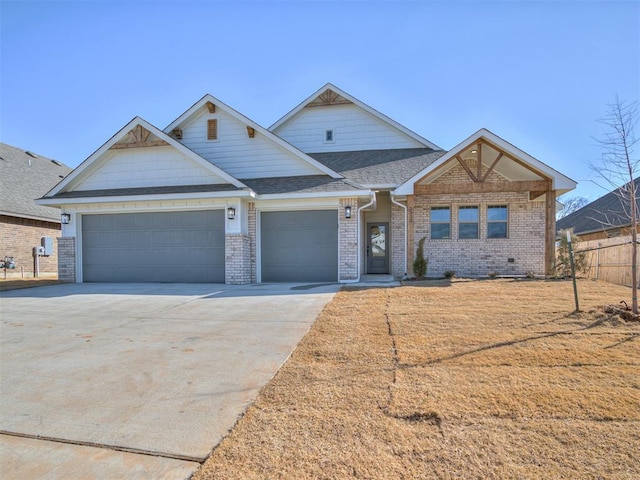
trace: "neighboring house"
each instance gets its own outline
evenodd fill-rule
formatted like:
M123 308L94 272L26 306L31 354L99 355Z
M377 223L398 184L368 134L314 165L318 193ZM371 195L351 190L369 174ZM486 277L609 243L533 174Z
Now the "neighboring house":
M427 275L438 276L451 269L459 275L482 276L492 272L517 275L550 273L554 256L556 196L575 188L575 182L483 128L448 152L334 86L327 83L267 130L209 94L203 97L162 131L139 117L133 119L38 202L42 205L59 206L72 218L60 240L60 273L66 280L109 282L223 282L234 284L269 282L355 282L364 274L410 275L418 240L427 236L424 249L429 261Z
M574 233L579 236L581 241L596 240L627 235L631 233L630 208L630 203L624 190L632 183L628 184L609 193L557 221L557 230L573 229ZM636 199L636 208L640 213L640 178L635 178L634 183L638 195Z
M0 142L0 258L4 259L5 256L14 257L16 270L7 270L7 276L21 276L30 277L34 275L34 263L33 248L41 245L41 237L49 237L54 240L60 236L61 224L59 209L51 206L38 205L35 201L63 179L72 169L57 161ZM58 264L55 249L50 256L42 256L39 260L40 275L56 275Z

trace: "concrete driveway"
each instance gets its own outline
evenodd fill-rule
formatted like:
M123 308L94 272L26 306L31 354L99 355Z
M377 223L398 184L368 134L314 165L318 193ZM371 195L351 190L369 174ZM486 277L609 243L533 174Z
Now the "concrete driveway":
M239 286L191 284L63 284L1 293L0 304L1 325L0 470L2 478L141 478L184 479L190 476L235 423L262 386L269 381L313 323L320 311L340 287L336 285L269 285Z

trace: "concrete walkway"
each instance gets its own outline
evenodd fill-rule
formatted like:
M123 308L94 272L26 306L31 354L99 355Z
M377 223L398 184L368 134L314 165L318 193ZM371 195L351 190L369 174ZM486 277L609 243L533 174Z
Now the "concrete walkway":
M190 477L286 359L340 286L336 285L262 285L248 286L165 284L66 284L5 292L0 299L1 326L0 373L0 477L4 478L143 478L184 479Z

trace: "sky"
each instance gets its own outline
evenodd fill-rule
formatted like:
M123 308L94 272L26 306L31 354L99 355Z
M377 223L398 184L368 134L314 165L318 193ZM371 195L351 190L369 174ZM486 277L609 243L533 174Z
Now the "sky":
M603 137L602 119L617 96L628 103L640 99L640 0L632 1L254 1L56 1L0 1L0 141L76 166L137 115L162 129L207 93L267 128L328 81L446 150L450 149L483 127L578 182L579 187L568 195L596 199L611 189L591 166L601 165L603 149L595 140Z

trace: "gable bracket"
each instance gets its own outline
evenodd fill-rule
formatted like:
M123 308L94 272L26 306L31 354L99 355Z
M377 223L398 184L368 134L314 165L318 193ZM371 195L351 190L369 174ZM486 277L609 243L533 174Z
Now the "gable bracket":
M493 170L501 158L502 158L503 154L504 153L500 152L496 158L492 163L489 168L481 179L480 181L482 182L486 181L486 180Z
M473 181L473 182L477 182L479 181L471 170L470 168L462 159L459 155L455 155L457 156L455 157L460 164L465 170L469 176Z
M206 105L209 113L215 113L216 109L215 104L214 104L211 102L207 102Z

